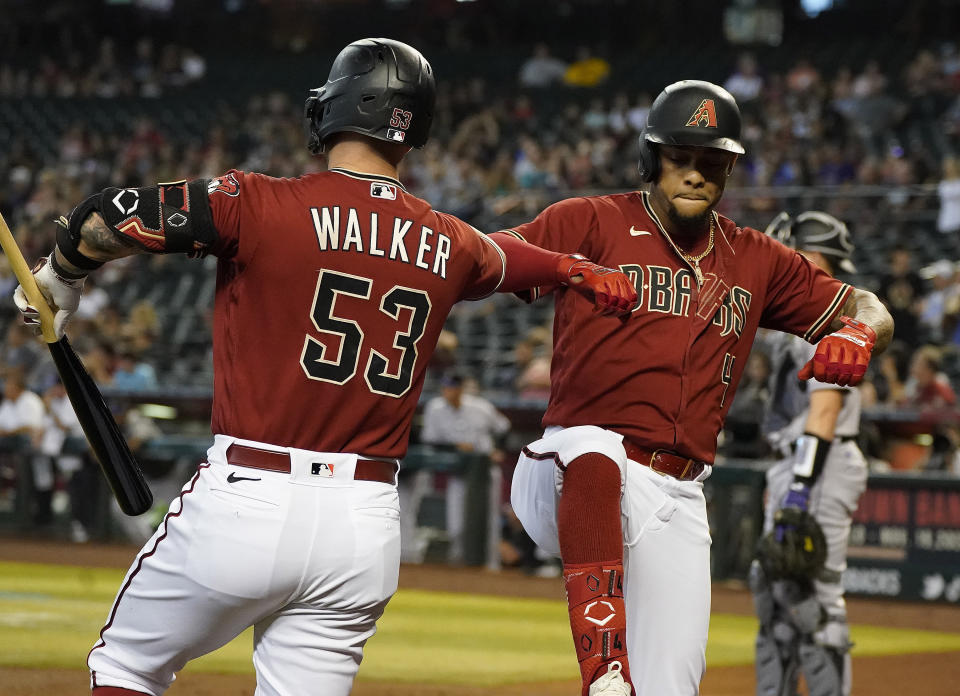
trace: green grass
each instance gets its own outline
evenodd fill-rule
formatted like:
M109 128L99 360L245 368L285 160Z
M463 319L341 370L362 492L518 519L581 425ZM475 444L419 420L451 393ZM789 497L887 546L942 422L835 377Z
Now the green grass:
M578 676L563 602L555 601L402 590L392 600L374 638L368 643L360 679L461 684L481 686L551 680L575 680ZM84 669L85 656L96 638L124 574L119 570L0 562L0 666ZM856 625L852 629L856 655L884 655L917 652L960 651L960 634ZM751 664L756 619L749 616L714 614L706 657L709 666ZM191 664L188 671L250 673L251 634L249 630L222 649ZM424 660L429 660L430 670L424 670Z

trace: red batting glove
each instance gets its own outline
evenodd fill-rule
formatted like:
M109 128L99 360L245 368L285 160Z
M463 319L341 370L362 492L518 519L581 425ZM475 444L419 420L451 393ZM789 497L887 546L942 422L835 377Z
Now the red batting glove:
M618 270L597 265L577 253L561 257L557 267L557 280L595 303L595 311L601 314L627 314L633 309L638 297L636 290L626 274Z
M866 371L876 339L876 333L870 326L846 316L842 316L838 319L846 326L820 340L813 358L802 367L797 375L799 379L806 380L812 377L821 382L854 386L860 383Z

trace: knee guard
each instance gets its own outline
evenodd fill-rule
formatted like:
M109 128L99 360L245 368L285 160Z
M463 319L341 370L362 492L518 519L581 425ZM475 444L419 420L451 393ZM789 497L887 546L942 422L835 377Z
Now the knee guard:
M756 696L782 696L794 693L797 687L797 663L791 658L795 650L798 633L795 627L778 615L778 609L774 596L773 589L769 583L759 561L753 560L748 577L749 586L753 597L755 611L761 625L755 643Z
M798 687L798 673L796 661L789 658L793 642L789 638L796 635L792 628L781 622L771 629L762 627L758 633L755 644L755 660L756 696L782 696L795 694ZM782 638L788 638L785 643Z
M821 645L811 641L801 643L798 652L800 667L807 685L810 696L845 696L844 684L845 676L848 671L845 664L849 655L834 648Z
M803 661L804 654L800 653L805 677L810 685L814 681L810 687L811 696L850 696L852 685L852 664L849 652L852 645L849 636L849 627L844 616L831 616L823 626L813 634L812 646L806 649L807 662Z

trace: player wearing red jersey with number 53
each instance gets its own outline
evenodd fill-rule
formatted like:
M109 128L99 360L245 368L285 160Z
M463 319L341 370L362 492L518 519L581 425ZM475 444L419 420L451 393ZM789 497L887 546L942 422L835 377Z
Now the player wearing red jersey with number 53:
M131 568L88 660L95 696L163 693L187 661L215 649L253 625L257 694L276 696L344 696L350 692L365 644L397 585L401 541L396 476L430 357L450 308L457 301L554 282L574 289L597 316L629 311L637 296L627 276L569 254L545 251L513 239L499 246L472 227L409 194L397 178L397 166L409 149L426 143L436 94L431 67L415 48L387 39L367 39L348 45L333 62L328 81L306 101L306 118L312 152L327 151L329 171L292 180L232 171L219 178L132 189L109 189L82 202L63 223L56 250L34 275L56 309L59 331L76 308L84 276L107 260L139 252L213 254L219 257L214 320L213 447ZM18 303L28 320L36 316L18 290Z
M710 599L709 531L702 482L710 473L719 434L759 326L789 332L818 343L816 354L799 377L853 385L861 379L873 350L884 350L893 332L892 319L873 294L836 281L799 254L755 230L741 227L714 212L741 148L739 109L730 93L701 80L670 84L654 101L641 142L641 177L652 184L649 191L565 200L546 208L534 221L491 236L498 240L511 236L551 249L575 249L606 266L619 267L634 279L640 298L624 328L595 318L563 287L556 292L551 398L544 418L545 436L524 449L514 476L511 503L529 534L541 546L562 555L570 618L585 696L689 696L697 694L704 670Z

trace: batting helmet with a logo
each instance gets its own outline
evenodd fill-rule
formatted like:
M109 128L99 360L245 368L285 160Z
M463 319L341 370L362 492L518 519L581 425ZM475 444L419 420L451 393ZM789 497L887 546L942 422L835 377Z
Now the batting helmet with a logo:
M695 80L683 80L667 86L657 97L650 108L646 126L640 137L640 150L639 169L642 181L654 181L659 175L660 164L656 149L657 144L680 146L696 146L723 150L742 155L745 151L740 142L741 130L741 117L739 108L733 96L723 88L710 82Z
M427 141L433 118L436 93L435 80L431 66L419 51L402 42L381 38L369 38L351 43L342 50L334 61L325 86L311 90L305 105L305 118L309 150L316 154L323 151L325 141L333 134L343 132L359 133L376 139L421 148Z

